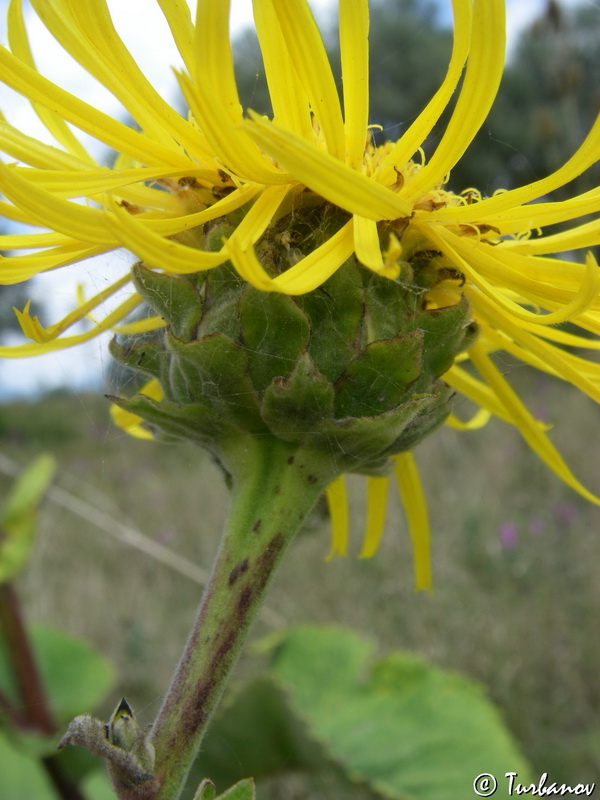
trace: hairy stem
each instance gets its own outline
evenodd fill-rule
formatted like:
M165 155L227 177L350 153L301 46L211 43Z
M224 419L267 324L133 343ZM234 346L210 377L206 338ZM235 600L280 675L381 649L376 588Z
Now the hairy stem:
M249 437L229 454L226 462L233 479L231 509L219 551L191 633L182 657L153 728L152 741L156 751L155 775L160 786L155 800L176 800L179 796L212 714L235 664L249 628L261 605L271 578L286 548L327 483L334 477L330 463L280 441Z

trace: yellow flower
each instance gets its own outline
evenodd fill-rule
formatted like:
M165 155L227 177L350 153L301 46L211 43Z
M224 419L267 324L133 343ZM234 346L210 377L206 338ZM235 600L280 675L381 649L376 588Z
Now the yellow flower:
M445 181L487 116L502 76L504 55L504 0L453 0L454 45L446 77L436 93L397 143L371 144L368 113L368 0L340 0L338 9L344 98L339 97L320 34L305 0L253 0L255 21L274 113L272 121L240 108L228 31L229 1L199 0L194 23L184 2L157 0L186 67L176 75L190 110L186 120L152 88L114 29L105 0L31 0L37 15L67 51L121 101L137 125L130 128L53 84L36 70L23 23L20 0L11 0L9 12L10 51L0 47L0 72L6 84L28 98L59 146L44 145L0 119L0 148L19 163L0 164L1 212L6 218L49 231L1 235L3 250L34 249L33 253L1 258L0 283L11 283L124 246L152 269L181 274L211 269L229 261L243 278L262 291L300 295L321 286L353 253L365 268L399 281L416 258L432 258L445 279L428 292L431 308L449 306L465 293L480 331L478 339L444 377L449 384L481 408L470 422L448 421L457 428L476 428L493 415L517 427L540 458L574 489L596 502L573 476L543 431L493 364L490 354L502 349L534 367L572 383L595 400L600 400L599 366L570 350L576 348L600 349L600 271L591 253L578 260L555 256L600 244L600 218L582 224L579 219L600 210L600 188L558 203L543 198L589 169L600 153L600 119L573 156L555 173L531 184L484 198L472 189L460 196L444 190ZM320 246L275 277L260 263L255 251L269 225L305 203L330 203L346 213L345 222ZM89 315L128 280L127 276L80 305L62 321L45 329L27 307L18 314L23 332L34 342L0 350L2 356L33 355L76 344L114 327L141 302L135 292L85 334L63 335L73 323ZM416 545L418 586L429 585L426 509L411 453L396 457L395 473ZM371 509L363 556L375 551L383 525L388 478L369 478L368 495ZM329 488L334 524L333 553L344 553L347 540L343 478ZM119 152L112 169L99 166L76 137L67 122ZM420 149L462 80L454 111L432 157L425 163ZM226 216L236 224L216 250L205 245L205 225ZM119 327L124 333L162 325L157 318ZM593 336L568 332L555 325L569 320ZM545 227L569 223L560 233L544 233Z

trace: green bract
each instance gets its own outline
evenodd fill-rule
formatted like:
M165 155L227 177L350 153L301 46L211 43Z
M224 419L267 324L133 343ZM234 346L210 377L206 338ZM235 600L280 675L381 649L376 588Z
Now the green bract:
M135 288L168 324L162 341L113 342L112 353L121 362L158 378L165 394L160 403L141 394L129 400L116 400L123 408L142 417L155 431L199 442L217 455L230 438L245 434L274 437L334 457L340 472L380 472L390 456L411 448L449 415L452 392L440 377L452 366L455 357L472 342L475 330L466 298L447 308L427 309L425 292L444 277L435 252L421 251L406 266L410 284L381 277L363 268L352 258L320 288L298 297L260 291L245 283L228 265L184 277L155 273L138 264L134 269ZM316 247L328 224L329 207L324 207L317 221L315 209L282 219L264 244L260 260L275 276ZM207 241L219 237L208 232ZM222 235L223 222L215 226Z

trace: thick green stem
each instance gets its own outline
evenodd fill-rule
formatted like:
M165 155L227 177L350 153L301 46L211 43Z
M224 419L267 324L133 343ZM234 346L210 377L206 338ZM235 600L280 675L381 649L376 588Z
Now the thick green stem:
M155 800L176 800L179 796L209 721L239 654L249 628L261 605L271 578L288 544L294 536L322 491L335 475L326 458L317 458L304 450L270 438L248 437L225 456L233 479L231 509L217 558L200 606L195 624L153 729L152 739L156 752L155 774L160 787Z

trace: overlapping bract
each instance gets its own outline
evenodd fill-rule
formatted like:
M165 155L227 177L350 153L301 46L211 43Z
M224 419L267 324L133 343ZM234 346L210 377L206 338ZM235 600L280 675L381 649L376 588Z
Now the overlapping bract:
M504 55L504 0L453 0L454 47L446 76L438 91L397 142L375 148L368 135L368 0L339 0L343 98L339 97L321 37L305 0L252 0L274 114L272 121L240 108L228 31L229 1L199 0L194 22L184 2L157 0L186 67L176 75L191 113L187 121L152 88L114 29L105 0L30 0L35 12L64 48L119 99L137 125L130 128L48 81L36 70L22 18L21 0L11 0L9 11L9 50L0 47L0 72L5 83L28 98L57 143L56 148L40 143L0 119L0 147L15 163L0 164L1 212L7 219L48 229L48 233L2 235L0 245L7 251L36 250L1 258L0 282L12 283L125 246L150 268L180 275L212 269L229 261L245 280L261 291L301 295L320 286L354 254L364 268L399 281L419 253L434 254L448 279L432 289L427 298L432 309L453 304L464 293L481 334L467 354L474 371L461 361L450 368L444 380L483 409L469 424L450 418L456 427L477 427L491 414L517 426L533 449L561 478L590 499L594 499L572 475L545 434L493 364L490 355L502 349L538 369L571 382L595 400L600 400L600 366L579 354L579 348L600 349L600 272L592 255L571 259L562 255L600 244L600 188L558 203L547 199L548 193L574 179L596 161L600 149L600 119L568 162L553 174L531 184L482 199L472 192L463 197L445 191L442 184L487 116L502 75ZM276 275L256 256L268 227L305 203L336 205L347 216L323 244ZM84 334L69 336L66 331L122 287L122 279L79 306L63 320L45 330L27 308L18 316L24 332L34 342L0 352L4 356L32 355L75 344L118 324L141 300L134 292ZM463 79L447 128L427 164L413 159ZM112 169L100 167L85 149L68 123L115 149L119 154ZM404 498L421 496L410 455L398 462L397 478ZM206 246L207 229L226 217L235 222L216 250ZM365 552L372 552L381 530L380 515L372 514ZM421 501L406 510L420 530L427 524ZM369 484L370 497L384 499L387 478L377 478ZM336 523L335 551L345 550L344 525ZM555 325L570 320L586 333L567 332ZM340 483L331 490L334 510L343 497ZM560 233L543 229L560 223L565 227ZM162 324L156 317L145 323L146 328Z

